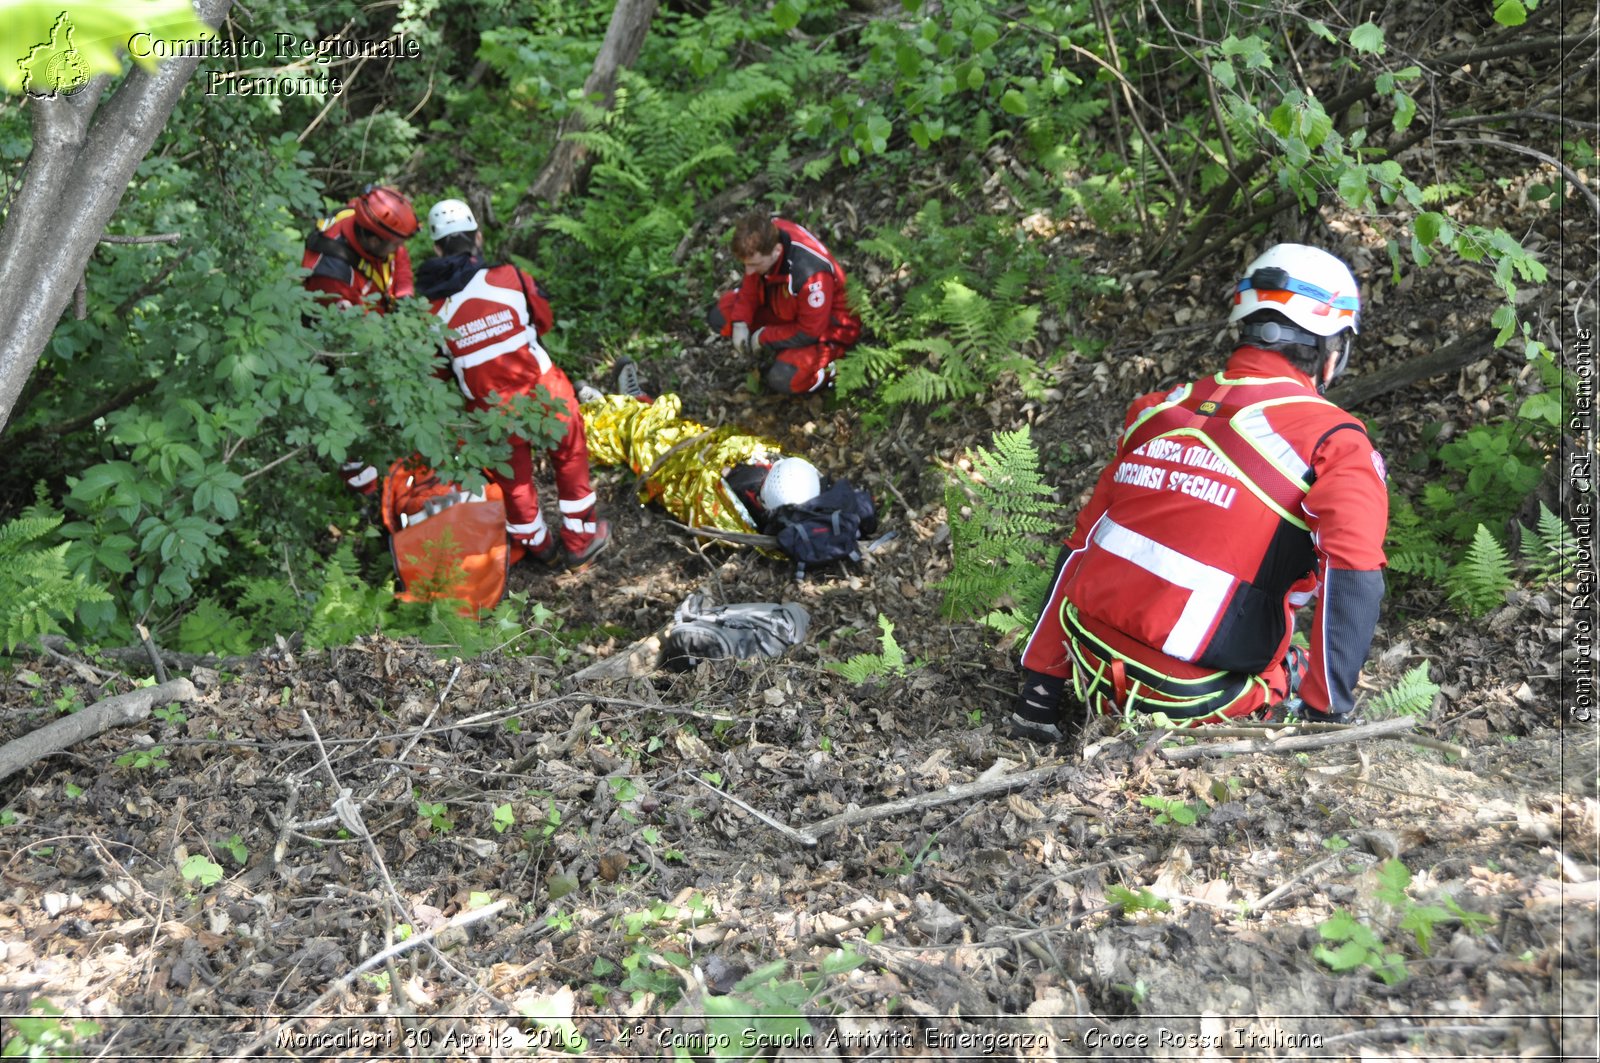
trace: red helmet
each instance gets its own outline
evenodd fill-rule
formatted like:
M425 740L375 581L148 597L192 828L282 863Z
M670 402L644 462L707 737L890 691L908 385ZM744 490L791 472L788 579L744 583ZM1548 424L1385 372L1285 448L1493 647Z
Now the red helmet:
M418 231L419 223L409 200L396 189L386 186L369 185L352 203L355 224L383 240L407 240Z

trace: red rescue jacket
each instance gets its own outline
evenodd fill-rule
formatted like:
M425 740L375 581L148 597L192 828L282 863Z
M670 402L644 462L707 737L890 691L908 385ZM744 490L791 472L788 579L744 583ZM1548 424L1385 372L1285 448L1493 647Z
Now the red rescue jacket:
M770 272L761 276L746 273L736 294L729 321L740 321L762 329L760 341L764 347L783 349L809 346L821 342L849 346L859 337L860 321L848 306L845 271L826 248L813 234L794 222L774 218L784 252Z
M301 266L311 271L303 284L308 290L326 294L326 301L362 305L381 314L391 308L395 300L413 295L414 290L412 268L407 249L403 245L387 260L378 261L365 256L353 235L354 211L348 208L327 219L323 219L307 238Z
M1374 632L1382 593L1387 504L1384 466L1359 421L1317 394L1309 379L1275 352L1241 346L1223 372L1167 393L1148 395L1131 405L1115 459L1105 469L1067 544L1073 549L1063 572L1065 595L1087 630L1153 671L1184 680L1218 671L1258 674L1286 654L1294 609L1318 597L1310 638L1310 670L1299 693L1313 709L1347 711L1353 704L1353 689Z
M434 301L431 310L459 335L442 343L453 373L471 409L487 407L486 397L492 390L505 397L531 393L553 364L537 337L553 327L553 313L537 282L512 264L481 268L457 293Z

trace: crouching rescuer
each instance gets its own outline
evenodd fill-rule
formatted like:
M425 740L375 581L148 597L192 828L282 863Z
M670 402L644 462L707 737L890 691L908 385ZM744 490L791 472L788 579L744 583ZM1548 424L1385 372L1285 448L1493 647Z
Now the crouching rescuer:
M813 392L832 383L836 374L835 362L860 338L861 322L849 307L844 269L818 238L796 223L757 212L742 216L735 224L731 249L745 270L739 287L725 293L707 313L708 326L731 340L736 353L770 359L761 376L768 390L793 397Z
M1388 514L1385 466L1360 421L1323 397L1323 390L1345 369L1360 320L1358 285L1346 264L1324 250L1281 243L1254 260L1236 286L1230 320L1240 326L1240 342L1221 373L1132 403L1113 459L1103 471L1063 550L1046 606L1022 656L1023 684L1012 722L1020 734L1042 739L1060 738L1067 704L1100 713L1156 712L1195 724L1245 716L1283 703L1312 720L1346 722L1354 710L1354 689L1374 633L1384 589L1382 549ZM1307 652L1291 646L1295 610L1315 600Z

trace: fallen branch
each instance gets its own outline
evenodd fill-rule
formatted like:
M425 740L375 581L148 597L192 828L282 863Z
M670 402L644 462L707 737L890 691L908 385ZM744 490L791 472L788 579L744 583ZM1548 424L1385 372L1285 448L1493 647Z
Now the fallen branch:
M810 826L803 832L817 840L806 844L810 848L837 829L892 816L1019 789L1050 779L1069 766L1063 761L1044 766L1011 775L1002 775L997 778L947 786L941 789L835 815Z
M1256 738L1272 740L1271 735L1285 733L1298 734L1339 733L1348 729L1348 725L1333 723L1311 723L1298 721L1272 724L1222 726L1206 725L1202 735L1207 738ZM1405 733L1374 736L1394 739L1462 758L1470 752L1464 747L1424 735Z
M1327 396L1329 400L1344 409L1358 408L1372 399L1428 378L1456 370L1494 352L1495 328L1486 327L1467 334L1428 355L1411 359L1384 370L1359 376L1330 390Z
M667 524L701 538L723 541L781 552L776 536L760 534L728 531L720 529L692 526L669 520ZM873 552L872 547L884 538L881 536L873 540L857 540L858 549L864 558Z
M191 702L199 693L188 679L177 680L106 698L76 713L54 721L0 747L0 781L45 757L70 748L109 729L147 719L155 705L173 701Z
M460 914L446 923L424 933L406 938L371 956L338 980L306 1008L281 1023L269 1028L251 1042L229 1057L230 1063L247 1059L260 1049L274 1043L281 1034L293 1029L316 1013L325 1003L347 990L360 975L422 945L429 944L442 935L454 932L498 914L511 903L510 899L503 899L485 907Z
M185 670L202 667L218 670L234 670L257 661L257 655L221 657L211 654L197 654L158 649L159 656L169 668ZM94 651L96 657L102 657L122 665L149 664L150 656L146 648L141 645L137 646L100 648ZM40 640L43 648L61 653L75 649L70 640L58 635L43 635ZM291 645L298 644L301 637L297 634L291 641Z
M1370 738L1383 737L1412 729L1416 724L1416 718L1403 717L1364 725L1348 726L1337 731L1304 735L1290 735L1277 739L1253 740L1195 745L1177 748L1162 748L1158 752L1163 759L1170 762L1179 762L1224 755L1266 753L1283 755L1345 744ZM1185 733L1185 737L1198 736Z
M815 835L789 827L738 798L723 791L695 775L688 775L693 780L720 797L742 809L773 829L810 848L816 847L819 842Z

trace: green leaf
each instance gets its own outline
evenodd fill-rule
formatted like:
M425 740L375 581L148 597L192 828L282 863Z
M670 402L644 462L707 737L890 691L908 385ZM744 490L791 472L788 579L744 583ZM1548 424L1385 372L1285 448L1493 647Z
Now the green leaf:
M1417 112L1417 105L1415 99L1407 93L1397 92L1394 96L1396 109L1393 119L1393 128L1397 131L1403 131L1411 124Z
M186 881L195 882L204 887L212 886L223 879L223 868L201 854L189 856L180 869L182 876Z
M1328 26L1319 20L1310 20L1307 25L1315 33L1329 43L1337 43L1338 38Z
M1314 957L1335 971L1346 971L1355 969L1368 962L1371 954L1367 947L1354 941L1347 941L1336 949L1329 949L1324 946L1318 946L1314 951Z
M1371 54L1381 54L1384 49L1384 32L1382 28L1371 22L1366 22L1356 27L1350 32L1349 41L1350 45L1359 52Z
M1006 113L1017 116L1027 115L1029 109L1028 103L1024 94L1015 89L1008 89L1001 98L1001 107Z
M1340 174L1337 187L1341 199L1351 208L1361 210L1371 201L1371 192L1364 166L1351 165Z
M1237 76L1230 61L1218 59L1212 62L1210 68L1213 78L1227 89L1231 90L1235 88L1237 81Z
M1503 304L1496 309L1491 318L1491 324L1500 330L1494 341L1496 347L1503 346L1511 337L1515 331L1516 321L1516 315L1514 307L1509 304Z
M981 23L972 30L970 41L974 52L982 52L988 50L999 38L999 32L991 23Z
M1430 211L1419 214L1413 221L1412 227L1417 240L1426 246L1438 241L1450 226L1448 218L1441 213Z
M1498 24L1509 27L1524 25L1527 19L1527 10L1520 0L1504 0L1495 9L1493 17Z
M798 26L801 12L791 0L778 0L772 10L773 20L779 30L786 32Z
M1378 898L1392 905L1399 906L1404 904L1407 898L1405 892L1412 880L1411 873L1399 859L1390 858L1381 865L1377 876L1379 887L1375 892Z

